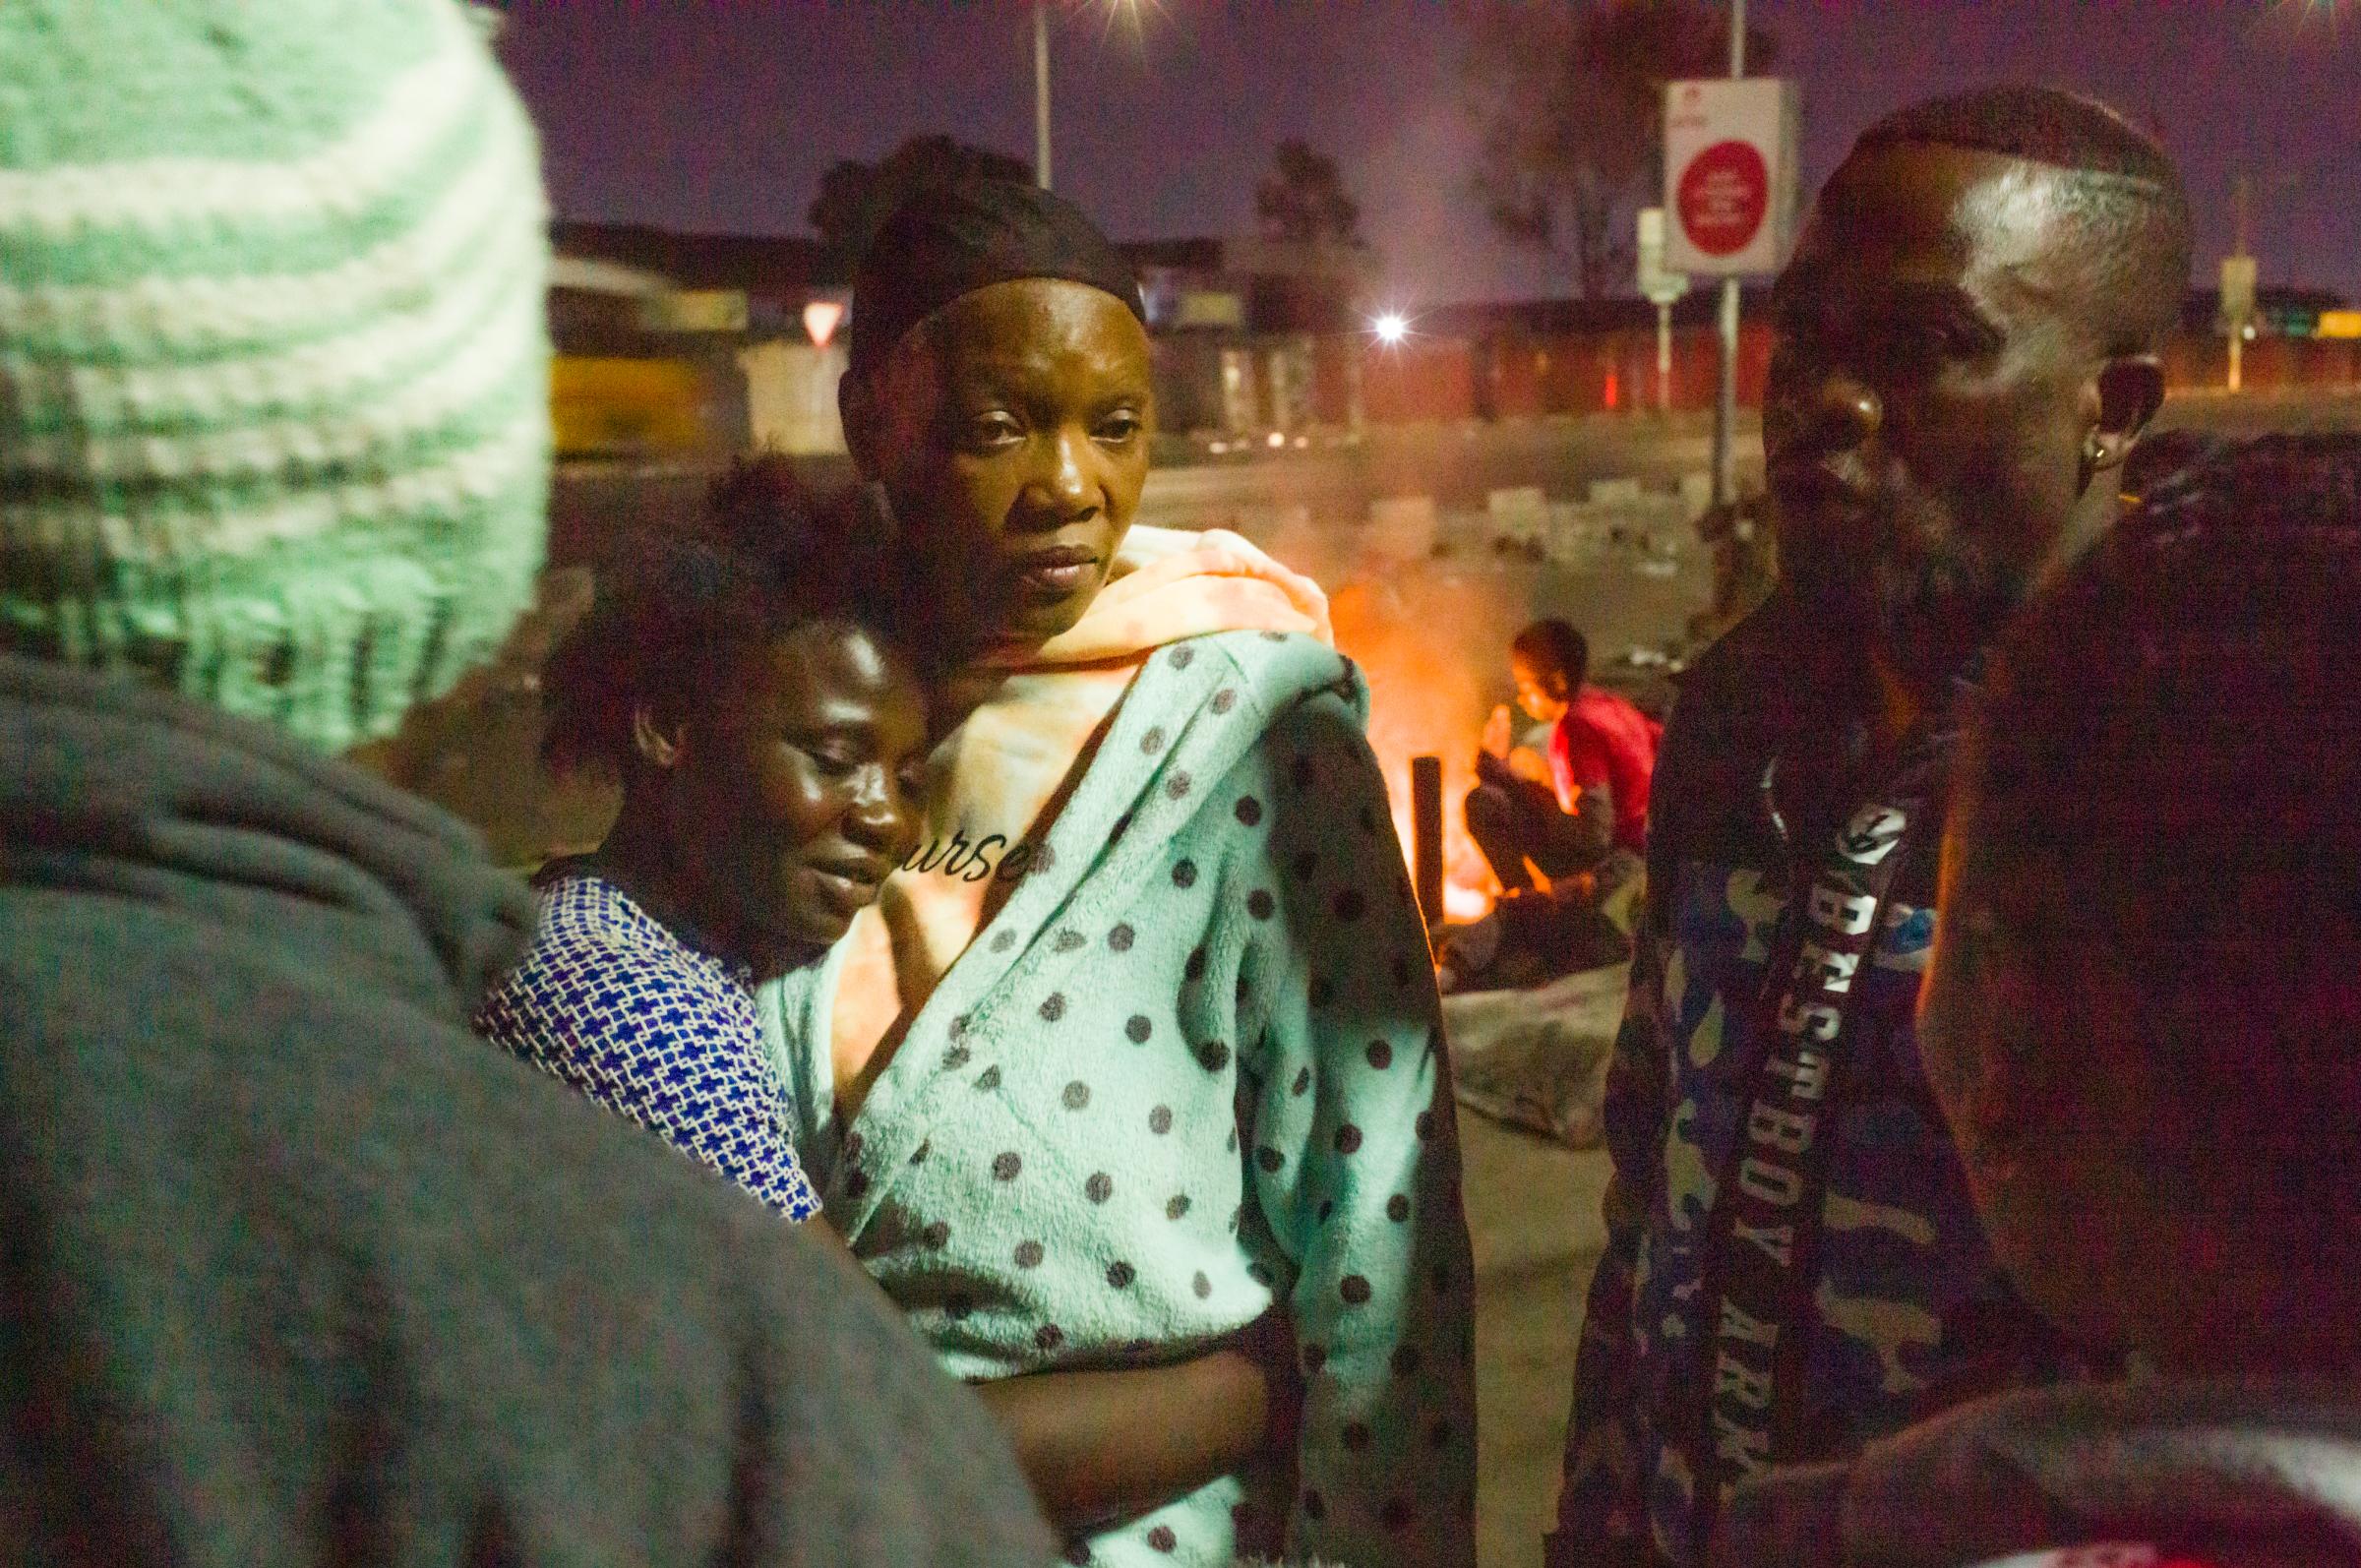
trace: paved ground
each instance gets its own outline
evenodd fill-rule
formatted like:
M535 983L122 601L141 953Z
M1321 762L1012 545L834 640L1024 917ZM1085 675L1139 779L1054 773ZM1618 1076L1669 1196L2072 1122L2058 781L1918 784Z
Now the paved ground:
M1552 1519L1580 1306L1604 1239L1599 1208L1608 1169L1604 1151L1577 1152L1462 1110L1466 1199L1477 1263L1477 1369L1480 1424L1479 1557L1481 1568L1536 1568L1542 1536Z

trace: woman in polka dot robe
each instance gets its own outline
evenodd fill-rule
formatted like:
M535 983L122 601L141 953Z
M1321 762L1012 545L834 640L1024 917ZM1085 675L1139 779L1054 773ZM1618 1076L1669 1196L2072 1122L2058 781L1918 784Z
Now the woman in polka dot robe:
M1147 345L1124 282L1034 244L1039 226L1080 221L1053 198L1023 189L953 192L897 215L863 264L845 406L853 450L928 579L971 618L959 722L931 758L921 844L825 963L771 987L761 1009L800 1117L795 1137L833 1224L955 1374L979 1381L1049 1369L1154 1365L1186 1357L1280 1310L1293 1330L1304 1380L1300 1429L1272 1459L1068 1543L1074 1563L1225 1565L1244 1554L1368 1566L1473 1562L1472 1295L1453 1116L1427 947L1363 730L1365 690L1331 645L1319 591L1234 536L1128 529L1146 469ZM909 271L953 277L953 294L905 323ZM942 262L963 245L989 255L1001 274Z

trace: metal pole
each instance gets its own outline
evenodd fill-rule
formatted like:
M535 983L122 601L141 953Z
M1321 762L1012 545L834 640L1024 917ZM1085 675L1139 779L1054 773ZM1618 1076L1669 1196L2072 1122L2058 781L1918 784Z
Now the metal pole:
M1052 184L1051 96L1048 0L1035 0L1033 9L1034 38L1036 146L1037 183L1046 191Z
M1419 755L1411 759L1414 870L1416 895L1430 933L1444 925L1443 884L1441 760L1435 755Z
M1736 502L1736 474L1734 439L1740 309L1740 282L1734 275L1724 280L1721 303L1719 384L1714 430L1713 462L1714 495L1717 506L1729 507ZM1733 80L1744 77L1745 0L1730 0L1730 75Z
M1669 302L1659 302L1658 308L1657 362L1657 403L1660 414L1668 414L1671 406L1670 383L1672 362L1671 308Z

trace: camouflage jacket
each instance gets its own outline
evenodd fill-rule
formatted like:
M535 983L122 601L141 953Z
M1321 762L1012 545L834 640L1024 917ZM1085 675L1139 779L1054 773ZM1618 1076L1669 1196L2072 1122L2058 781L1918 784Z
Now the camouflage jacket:
M1836 825L1866 801L1855 771L1867 727L1827 694L1858 684L1815 667L1806 651L1831 642L1777 599L1715 645L1686 680L1660 756L1652 814L1648 903L1606 1094L1604 1122L1614 1168L1604 1204L1609 1242L1591 1287L1578 1356L1552 1568L1694 1559L1700 1516L1690 1456L1706 1396L1702 1297L1716 1183L1730 1164L1750 1096L1766 964L1782 937L1797 857L1814 862ZM1946 1128L1921 1073L1912 1023L1933 931L1938 822L1906 836L1873 951L1853 992L1824 1128L1826 1184L1801 1409L1783 1415L1809 1450L1786 1458L1835 1459L1957 1400L2063 1371L2054 1342L2008 1287L1984 1245ZM1766 766L1776 758L1782 786L1766 797Z

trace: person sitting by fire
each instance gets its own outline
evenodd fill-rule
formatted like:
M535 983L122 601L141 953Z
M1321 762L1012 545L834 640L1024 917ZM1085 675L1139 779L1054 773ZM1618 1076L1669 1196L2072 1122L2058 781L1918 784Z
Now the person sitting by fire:
M1604 913L1610 898L1637 883L1643 871L1649 787L1662 726L1625 698L1588 684L1589 648L1583 633L1561 619L1529 624L1512 641L1510 662L1518 705L1533 721L1550 726L1545 754L1515 743L1511 710L1503 703L1490 714L1477 756L1479 783L1464 801L1467 826L1507 895L1490 918L1453 936L1443 969L1449 987L1464 989L1480 974L1504 982L1527 970L1532 978L1620 961L1629 955L1628 936Z

